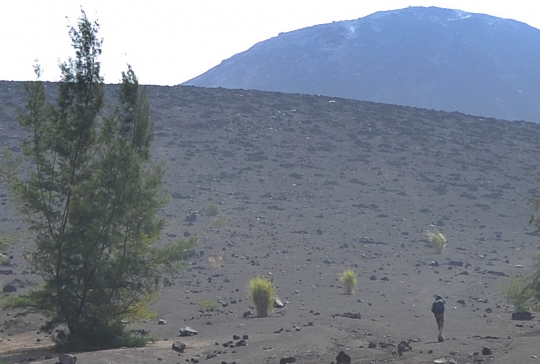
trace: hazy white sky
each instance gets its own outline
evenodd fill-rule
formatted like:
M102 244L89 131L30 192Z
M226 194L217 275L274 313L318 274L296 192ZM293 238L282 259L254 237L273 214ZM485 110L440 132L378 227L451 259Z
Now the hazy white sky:
M289 31L334 21L357 19L378 11L399 9L409 6L435 6L491 15L520 21L540 29L540 1L533 0L363 0L129 0L18 0L0 2L0 80L34 80L32 65L37 58L44 69L43 80L55 81L59 79L58 63L73 54L68 33L68 25L76 26L81 5L91 21L98 19L101 26L100 35L104 40L102 61L102 73L107 83L117 83L128 62L132 65L142 84L176 85L199 75L235 54L246 50L256 43Z

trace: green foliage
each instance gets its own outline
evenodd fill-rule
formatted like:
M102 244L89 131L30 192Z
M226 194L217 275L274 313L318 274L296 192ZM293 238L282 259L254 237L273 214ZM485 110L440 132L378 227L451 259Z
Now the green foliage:
M504 285L503 290L503 296L507 301L515 306L516 311L525 311L529 310L529 306L532 296L532 292L529 280L529 277L523 275L521 276L513 277L508 283Z
M341 276L341 281L344 292L346 295L350 295L353 293L354 289L357 285L357 278L356 274L353 270L349 269L345 269Z
M90 335L78 336L67 342L56 340L57 344L57 350L62 351L89 351L100 350L104 348L129 348L145 346L147 344L151 342L155 342L155 338L148 335L139 335L128 332L125 331L124 325L118 322L108 325L96 327L95 331L100 333L101 336ZM111 342L104 342L103 337L110 338Z
M262 317L267 317L273 308L274 300L276 296L275 289L271 280L263 277L257 277L249 281L248 290L248 296L253 302L256 308L257 316Z
M21 234L19 233L15 233L11 232L13 233L6 233L0 234L0 252L3 252L11 246L17 241L21 240ZM0 254L0 263L5 261L7 260L7 256Z
M214 201L210 201L205 207L205 211L207 215L211 216L215 216L219 215L220 211L220 208L218 203Z
M197 241L195 237L161 248L155 247L164 223L157 215L170 198L163 190L164 165L151 158L150 147L153 136L153 125L145 92L139 86L137 78L131 67L123 73L116 106L107 114L103 109L105 101L99 60L102 42L97 36L99 24L90 22L83 11L77 28L69 31L76 56L60 66L62 76L54 104L47 100L43 83L39 81L40 65L35 66L38 81L24 83L28 96L25 113L20 113L18 121L28 136L22 143L22 150L31 167L21 170L21 163L6 151L3 172L4 181L35 236L35 248L27 257L30 267L42 276L44 283L40 288L6 300L4 308L20 308L45 315L48 319L43 329L50 330L59 325L65 325L69 330L66 341L59 343L78 350L121 346L145 342L141 337L133 338L126 333L123 322L151 317L150 304L157 299L160 287L169 283L168 277L178 271Z
M207 311L215 311L218 307L218 305L214 302L210 300L200 299L197 303L201 308Z
M426 231L426 235L425 233L427 239L430 243L435 253L440 254L442 254L446 248L447 242L445 235L438 231Z
M11 232L13 233L6 233L0 234L0 250L4 250L13 245L16 241L20 239L20 235L19 233L15 233Z

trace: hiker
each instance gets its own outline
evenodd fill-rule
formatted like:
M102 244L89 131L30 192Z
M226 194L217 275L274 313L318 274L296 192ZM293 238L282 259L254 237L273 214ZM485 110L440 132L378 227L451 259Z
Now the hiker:
M444 300L440 295L436 295L435 297L435 301L432 305L431 310L435 317L438 327L438 342L443 342L444 340L443 332L444 322L445 301Z

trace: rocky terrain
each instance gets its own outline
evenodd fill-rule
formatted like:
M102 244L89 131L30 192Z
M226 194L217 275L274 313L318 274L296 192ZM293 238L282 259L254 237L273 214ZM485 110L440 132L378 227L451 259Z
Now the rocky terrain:
M219 87L323 95L465 113L511 120L522 120L540 122L540 102L537 96L540 92L540 71L536 65L540 55L540 30L513 20L456 10L433 7L410 7L403 9L378 12L360 19L334 22L288 32L258 43L244 52L237 54L185 84L203 87Z
M510 277L531 270L539 241L528 221L530 212L525 201L537 191L540 124L505 121L454 113L326 97L239 90L147 86L156 126L153 154L167 163L166 188L173 198L163 213L168 222L162 237L163 244L194 234L200 239L190 263L154 305L157 319L133 325L133 329L149 331L158 341L146 348L77 353L78 363L293 363L336 363L341 350L340 362L363 363L534 363L540 355L538 321L511 321L512 307L500 297L502 288ZM56 363L59 355L50 349L50 336L39 330L40 316L18 317L16 312L1 311L0 361ZM12 285L18 293L39 284L39 276L28 270L22 255L31 247L31 239L2 186L0 192L0 233L16 233L22 238L6 253L11 259L0 268L2 287ZM20 82L0 82L0 106L3 110L0 134L1 145L17 153L23 136L16 120L16 108L24 106L24 92ZM258 318L246 313L253 308L246 296L248 280L256 276L272 277L284 307L275 309L270 317ZM435 294L441 294L447 301L445 342L438 344L436 326L430 307ZM439 230L447 236L449 246L443 255L435 255L425 239L425 230ZM359 285L352 295L344 295L338 278L345 268L352 268L359 276ZM208 202L218 202L220 214L214 217L205 212ZM198 335L177 337L186 326L196 330ZM181 352L171 349L176 340L187 345ZM47 84L51 99L54 95L54 84ZM116 86L107 86L110 95Z

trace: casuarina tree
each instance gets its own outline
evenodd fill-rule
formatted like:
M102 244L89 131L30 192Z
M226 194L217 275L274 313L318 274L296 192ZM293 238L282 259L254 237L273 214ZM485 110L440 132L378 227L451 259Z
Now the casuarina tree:
M7 152L3 173L6 184L35 237L35 249L26 257L31 268L43 277L43 284L37 289L8 299L5 306L43 314L47 319L44 329L50 330L59 326L67 328L68 333L61 343L75 349L89 349L143 343L128 336L125 323L132 320L151 316L150 305L157 297L160 287L169 283L168 277L179 269L196 242L195 238L160 247L156 246L165 221L158 214L169 199L163 188L164 165L151 157L153 126L146 95L130 66L123 74L115 105L105 108L104 88L99 59L102 49L102 40L98 38L99 23L90 22L83 10L76 27L69 30L75 56L59 66L62 73L55 102L48 101L43 83L39 81L40 67L34 66L39 80L25 84L28 97L25 109L19 116L19 121L27 136L22 145L23 158L31 163L23 164Z

